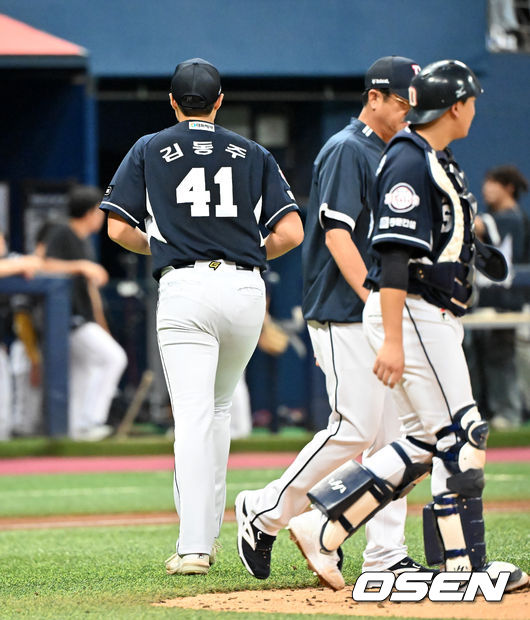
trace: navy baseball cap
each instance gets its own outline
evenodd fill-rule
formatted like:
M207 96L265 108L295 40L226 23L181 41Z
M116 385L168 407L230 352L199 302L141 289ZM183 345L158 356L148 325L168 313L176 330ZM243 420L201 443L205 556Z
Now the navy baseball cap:
M171 92L176 102L180 105L184 107L196 109L203 109L213 104L217 99L221 91L221 85L219 72L212 64L200 58L193 58L178 64L172 77L171 82Z
M421 68L415 61L409 58L398 56L385 56L377 60L370 66L365 75L365 90L374 89L379 90L384 89L388 89L403 98L408 100L408 88L413 77L420 72Z

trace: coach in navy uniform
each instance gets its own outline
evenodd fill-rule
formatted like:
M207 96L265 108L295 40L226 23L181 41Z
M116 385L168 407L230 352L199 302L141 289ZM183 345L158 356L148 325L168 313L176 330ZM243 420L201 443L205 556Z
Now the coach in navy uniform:
M206 574L213 562L225 505L225 481L230 439L229 412L233 391L257 343L265 312L265 288L261 275L267 260L280 256L303 242L303 230L298 208L291 190L272 155L254 142L213 123L223 100L219 73L214 66L198 57L178 64L172 78L169 98L179 123L162 131L141 137L125 157L110 183L101 207L109 212L108 235L129 251L152 255L153 275L160 282L156 329L175 422L175 460L174 497L181 524L176 552L165 562L168 574ZM265 228L270 233L263 239Z

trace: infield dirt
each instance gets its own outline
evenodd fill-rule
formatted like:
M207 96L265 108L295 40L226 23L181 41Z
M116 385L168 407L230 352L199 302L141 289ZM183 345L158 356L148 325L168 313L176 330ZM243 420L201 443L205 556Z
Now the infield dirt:
M351 585L338 593L326 588L321 588L244 591L228 593L217 593L205 594L193 597L183 597L154 603L155 606L201 610L239 612L249 614L261 612L269 613L298 614L318 614L391 618L440 618L457 620L528 620L530 616L530 592L528 588L514 593L505 595L501 603L490 603L481 598L472 603L435 603L428 601L417 603L393 603L389 602L371 603L356 603L351 596Z

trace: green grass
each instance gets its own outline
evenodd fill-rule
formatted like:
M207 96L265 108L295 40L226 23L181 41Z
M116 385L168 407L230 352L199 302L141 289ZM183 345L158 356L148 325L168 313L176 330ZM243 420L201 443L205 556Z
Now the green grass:
M0 458L31 456L104 456L160 454L172 454L172 442L159 434L152 434L142 437L132 437L125 439L112 438L99 442L76 442L66 438L54 439L45 437L33 438L20 438L0 443ZM277 434L273 434L263 429L255 429L251 437L232 441L231 452L268 451L289 451L298 452L313 437L313 433L293 427L283 429ZM530 424L512 431L491 431L488 442L489 447L530 446Z
M318 585L316 579L306 568L304 560L285 532L281 532L274 547L271 577L265 581L256 580L246 573L237 555L235 542L236 526L232 523L225 523L221 533L222 551L207 577L165 576L163 560L174 551L175 529L170 526L95 528L79 528L59 530L0 531L0 615L2 619L25 617L30 618L166 618L241 618L245 616L207 612L185 612L175 609L153 608L150 603L176 597L209 592L229 592L248 589L299 588ZM529 516L521 513L511 514L487 514L487 540L490 557L516 562L526 570L530 569L528 546ZM360 532L344 544L345 560L343 572L348 583L353 582L360 570L365 536ZM410 554L423 561L420 517L409 517L406 528ZM297 615L276 614L265 618L297 618Z
M0 516L14 516L115 513L134 512L173 511L172 484L172 472L129 472L4 476L0 476ZM530 499L530 463L494 463L486 465L486 479L485 500L495 501L515 499ZM261 488L283 472L278 469L258 470L230 470L227 477L227 507L233 507L236 494L243 489ZM416 487L409 496L409 502L425 504L430 500L430 482L426 480Z

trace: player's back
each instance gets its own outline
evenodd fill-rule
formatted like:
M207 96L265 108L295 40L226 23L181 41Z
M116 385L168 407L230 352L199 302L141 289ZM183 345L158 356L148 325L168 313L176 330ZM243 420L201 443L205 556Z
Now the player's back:
M266 169L272 158L268 152L255 143L218 125L197 119L181 122L149 137L145 145L144 159L147 209L156 225L151 236L170 247L159 249L163 253L168 252L167 265L194 259L222 258L249 265L260 265L264 259L259 230L260 208L265 187Z

